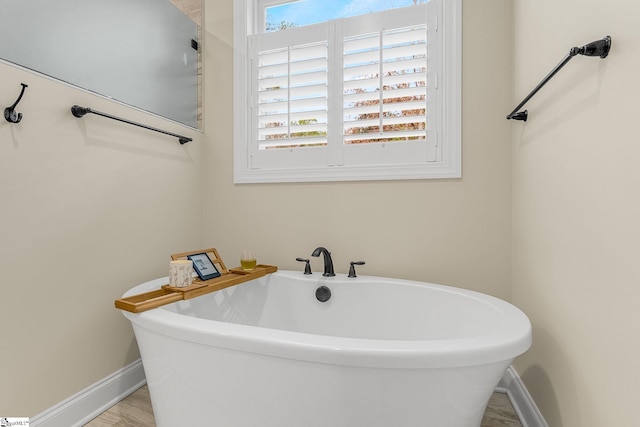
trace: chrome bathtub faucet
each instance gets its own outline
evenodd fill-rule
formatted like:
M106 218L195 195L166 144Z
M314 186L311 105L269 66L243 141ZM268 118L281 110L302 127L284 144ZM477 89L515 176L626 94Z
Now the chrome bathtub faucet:
M324 259L324 269L323 276L327 277L331 277L335 276L334 268L333 263L330 252L326 248L322 247L317 247L310 256L319 257L322 252Z

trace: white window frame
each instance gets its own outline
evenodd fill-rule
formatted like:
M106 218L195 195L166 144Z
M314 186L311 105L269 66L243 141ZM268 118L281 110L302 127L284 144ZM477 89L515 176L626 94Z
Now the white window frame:
M434 87L436 91L436 124L430 124L430 128L436 135L430 134L428 138L435 138L437 146L437 160L410 164L405 163L380 165L330 165L305 167L297 165L295 150L281 149L276 150L291 167L285 167L256 169L251 167L251 155L250 140L251 118L249 94L250 81L248 35L255 31L259 22L264 21L264 17L260 17L259 5L285 3L279 0L234 0L234 183L299 182L385 180L461 178L461 0L430 0L431 7L437 8L436 28L438 45L436 51L437 63ZM429 92L429 98L434 99L433 93Z

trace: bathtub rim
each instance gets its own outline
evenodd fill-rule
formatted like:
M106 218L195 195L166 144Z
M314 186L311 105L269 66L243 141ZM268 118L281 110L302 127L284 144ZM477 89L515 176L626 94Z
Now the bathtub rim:
M469 367L506 361L511 362L514 358L528 350L532 342L531 322L522 311L510 303L489 295L461 288L424 282L375 276L359 276L356 280L364 281L391 282L399 285L426 286L481 300L497 307L512 320L503 326L500 334L494 333L473 337L436 340L383 340L320 335L198 318L176 313L161 307L140 313L122 312L125 317L130 320L138 337L137 328L148 333L160 334L185 343L194 343L225 349L288 359L345 366L412 369ZM156 289L166 283L167 278L160 278L146 282L128 290L123 297ZM327 282L337 287L342 282L353 283L343 274L337 274L335 278L328 278ZM305 279L300 272L279 270L276 275ZM255 280L270 280L269 275Z

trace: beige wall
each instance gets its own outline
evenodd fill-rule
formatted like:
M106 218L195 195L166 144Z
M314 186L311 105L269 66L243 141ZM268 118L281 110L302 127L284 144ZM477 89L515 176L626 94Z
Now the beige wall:
M293 258L308 255L320 244L333 251L337 272L347 272L349 260L366 260L359 273L417 279L459 286L510 298L511 125L503 119L512 102L511 0L464 1L463 26L463 179L452 180L311 184L234 185L232 167L232 0L206 3L204 137L182 127L0 63L0 96L7 105L13 102L22 81L30 85L19 109L26 117L16 126L0 120L1 270L4 307L0 327L3 350L1 369L0 414L33 416L125 366L139 356L129 323L112 306L114 299L135 284L166 274L168 254L204 246L216 246L227 263L235 266L241 247L255 247L261 262L276 264L284 269L302 269ZM70 116L69 107L76 103L195 137L196 141L182 148L170 138L94 116L77 119ZM313 270L320 271L323 261L313 259Z
M217 246L227 263L236 264L242 246L255 247L260 261L275 264L284 269L302 269L295 257L308 257L316 246L326 246L333 253L336 271L347 272L350 260L365 260L367 265L359 268L360 273L426 280L474 289L503 297L509 297L510 219L510 124L503 118L512 101L511 23L512 7L509 0L465 1L463 19L464 36L463 73L463 178L458 180L433 180L394 182L233 185L232 71L232 0L224 0L206 9L205 98L205 192L206 198L205 239L208 245ZM314 258L312 265L315 271L321 270L323 261ZM492 54L486 54L490 45Z
M183 127L5 64L0 64L0 110L11 105L18 96L21 82L30 85L17 109L24 116L20 124L10 124L0 116L0 286L2 297L0 316L0 341L2 348L0 359L0 415L34 416L139 358L129 322L113 306L114 300L133 285L167 274L169 254L200 246L202 217L201 186L201 135ZM195 141L183 147L173 138L92 115L78 120L71 115L70 106L77 104L194 137Z
M636 409L639 397L640 323L640 198L640 143L637 135L640 63L640 4L629 0L595 1L515 0L515 103L561 60L571 46L579 46L609 34L614 41L607 59L576 57L527 104L531 119L526 123L513 123L513 302L523 308L534 324L534 343L532 349L516 363L516 367L550 425L556 427L638 426Z
M8 106L17 96L20 81L31 85L19 109L26 117L18 126L0 120L0 222L3 307L0 331L3 347L1 370L0 414L35 415L139 357L129 325L112 306L113 299L134 284L165 274L167 256L172 252L210 245L217 247L228 264L235 265L240 248L254 246L262 262L298 269L295 256L308 256L315 246L324 245L333 250L337 271L346 272L349 260L365 259L359 272L433 281L477 290L510 299L530 316L534 325L534 345L515 365L551 427L632 426L640 381L638 336L640 288L638 202L640 146L635 135L640 49L639 4L629 1L463 0L463 178L459 180L309 184L234 185L232 181L232 0L206 3L204 138L187 146L94 116L78 120L68 114L69 105L77 102L163 128L164 121L0 63L0 96ZM613 49L607 60L577 57L529 103L530 122L508 123L503 117L569 50L606 34L613 36ZM182 209L169 209L169 200L177 200ZM312 261L315 271L321 270L321 260Z

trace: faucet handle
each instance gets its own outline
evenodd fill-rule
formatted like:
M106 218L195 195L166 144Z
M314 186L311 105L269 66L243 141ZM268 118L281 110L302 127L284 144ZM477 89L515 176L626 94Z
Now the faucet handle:
M348 275L349 278L355 278L357 277L355 269L355 265L365 265L365 262L363 261L351 261L350 263L350 267Z
M312 273L310 265L310 259L296 258L296 261L300 262L304 262L306 263L305 266L304 274L307 275L311 275Z

